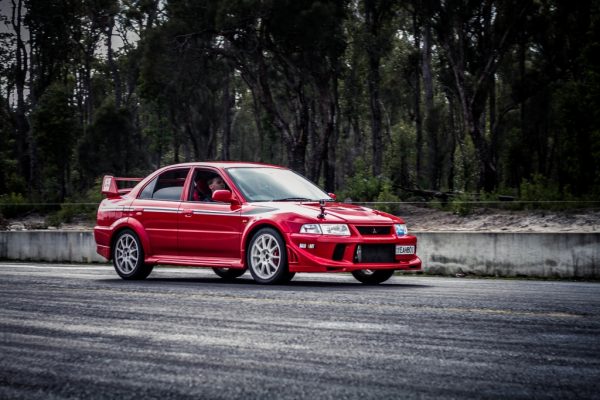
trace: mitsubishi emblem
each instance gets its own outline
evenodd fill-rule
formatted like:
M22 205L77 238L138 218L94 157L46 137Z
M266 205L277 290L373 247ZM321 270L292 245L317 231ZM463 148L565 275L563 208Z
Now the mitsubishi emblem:
M375 234L377 234L377 229L375 228L374 227L372 233Z

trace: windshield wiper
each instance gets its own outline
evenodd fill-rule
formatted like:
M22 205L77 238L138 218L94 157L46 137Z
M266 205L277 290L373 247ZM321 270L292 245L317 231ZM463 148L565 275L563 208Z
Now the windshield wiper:
M315 201L315 200L307 198L299 197L288 197L286 198L274 199L271 201Z

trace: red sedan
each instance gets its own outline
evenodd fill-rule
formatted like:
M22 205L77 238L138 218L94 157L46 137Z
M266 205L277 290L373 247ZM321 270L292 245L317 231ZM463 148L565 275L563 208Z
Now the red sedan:
M216 274L225 279L240 277L248 268L256 282L266 284L287 282L292 279L296 272L351 272L361 283L378 284L390 278L395 270L420 270L421 262L416 253L416 238L407 234L406 224L398 217L357 205L335 202L335 195L326 193L314 184L291 170L271 165L235 162L214 162L171 165L158 170L144 179L104 177L102 191L107 197L99 206L94 234L99 254L113 261L116 272L124 279L145 279L156 264L162 264L212 267ZM139 181L132 189L118 189L119 181Z

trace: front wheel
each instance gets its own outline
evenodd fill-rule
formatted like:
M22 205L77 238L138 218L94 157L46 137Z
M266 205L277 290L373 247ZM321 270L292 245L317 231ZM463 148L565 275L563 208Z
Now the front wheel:
M269 228L262 228L252 237L247 254L247 265L254 279L257 283L266 284L285 283L292 279L293 274L288 271L287 255L285 243L281 235L275 229Z
M370 270L367 269L363 270L357 270L352 272L352 275L359 281L365 284L373 285L381 283L389 279L393 274L395 270Z
M222 268L213 268L213 271L220 277L226 280L232 280L242 275L247 271L244 269Z
M113 253L113 264L116 271L120 277L126 280L138 280L145 279L152 271L153 265L144 263L144 252L140 241L136 233L129 229L120 232L116 238Z

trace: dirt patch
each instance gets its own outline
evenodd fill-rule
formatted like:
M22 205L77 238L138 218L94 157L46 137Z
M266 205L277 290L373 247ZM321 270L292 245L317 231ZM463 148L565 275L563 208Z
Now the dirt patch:
M482 208L474 209L468 216L461 216L445 211L428 208L406 205L401 208L401 216L407 224L410 231L497 231L520 232L600 232L600 210L540 211L512 211Z
M411 205L402 205L400 215L407 224L410 231L496 231L519 232L600 232L600 210L539 211L511 211L483 208L474 209L469 215L465 216L456 215L451 212ZM5 220L2 229L9 230L26 230L49 229L76 230L92 230L95 222L83 218L75 219L71 222L62 224L58 227L54 226L48 226L45 216L39 215L32 215L22 218Z

